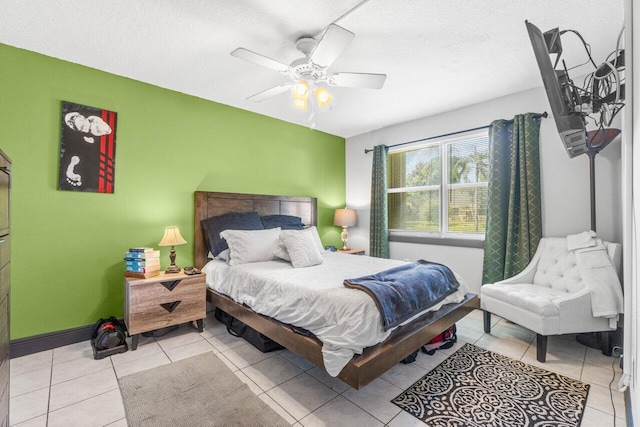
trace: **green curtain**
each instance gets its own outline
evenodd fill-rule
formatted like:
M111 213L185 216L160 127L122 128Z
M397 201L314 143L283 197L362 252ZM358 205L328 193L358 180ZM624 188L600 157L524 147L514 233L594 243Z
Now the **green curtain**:
M387 192L387 159L388 147L384 145L374 146L371 191L370 224L370 256L382 258L389 258L388 229Z
M526 267L536 251L539 241L542 235L541 199L539 142L540 124L540 116L531 113L516 115L513 121L498 120L491 123L489 133L489 167L487 217L482 283L493 283L516 275Z

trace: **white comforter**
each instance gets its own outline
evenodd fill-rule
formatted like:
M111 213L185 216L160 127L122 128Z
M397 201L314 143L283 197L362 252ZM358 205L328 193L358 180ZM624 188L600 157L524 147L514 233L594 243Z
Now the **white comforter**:
M207 286L250 307L255 311L283 322L304 328L315 334L323 343L322 353L326 372L335 377L355 354L360 354L364 348L380 343L393 331L383 331L380 314L372 298L362 291L347 288L342 284L345 279L358 277L379 272L400 265L405 262L370 257L326 252L323 256L323 264L311 267L294 269L289 262L281 261L272 261L230 266L222 261L212 260L202 269L207 275ZM456 274L457 279L461 285L459 290L431 309L436 311L444 304L462 301L466 292L462 279Z

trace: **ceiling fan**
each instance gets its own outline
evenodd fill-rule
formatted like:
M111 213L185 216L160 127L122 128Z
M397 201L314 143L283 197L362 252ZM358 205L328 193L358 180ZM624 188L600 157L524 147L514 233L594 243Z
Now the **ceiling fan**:
M355 36L353 33L335 24L330 24L319 41L314 38L308 37L301 38L296 42L296 46L305 56L294 61L289 65L243 48L234 49L231 55L277 71L291 78L292 82L279 85L258 93L246 99L258 102L291 90L294 100L293 106L306 111L309 95L312 91L319 107L323 107L331 103L332 97L323 85L331 86L361 88L380 89L386 80L386 74L339 72L330 72L326 69L335 61Z

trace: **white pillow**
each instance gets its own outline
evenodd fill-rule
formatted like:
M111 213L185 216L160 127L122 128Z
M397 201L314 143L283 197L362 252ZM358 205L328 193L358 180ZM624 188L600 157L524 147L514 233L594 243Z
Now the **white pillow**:
M325 251L323 247L316 226L311 227L300 230L281 230L281 236L301 234L310 234L314 241L316 246L321 254ZM281 238L281 243L278 247L275 252L275 256L289 262L291 261L291 259L284 244Z
M317 247L320 252L321 253L325 252L324 247L320 238L316 227L314 226L310 226L312 227L307 228L301 231L307 231L307 230L311 233L313 237Z
M279 244L280 228L263 230L226 230L220 233L220 236L226 240L230 250L229 265L236 265L257 262L269 261L276 259L274 255Z
M311 232L301 232L297 233L293 233L281 234L280 239L286 248L286 251L294 268L303 268L321 264L323 260L322 255L318 248L317 243Z
M288 253L285 245L283 241L280 238L280 240L279 243L274 252L274 256L277 258L284 260L291 263L291 259ZM281 233L280 237L282 239L283 234Z
M230 250L227 248L219 253L217 257L217 259L224 261L228 263L230 260Z

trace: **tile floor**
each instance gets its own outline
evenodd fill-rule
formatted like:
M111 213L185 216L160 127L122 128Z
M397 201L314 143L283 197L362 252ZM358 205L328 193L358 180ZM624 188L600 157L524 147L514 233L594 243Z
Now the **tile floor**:
M244 341L228 334L225 328L210 315L202 334L188 325L182 325L178 330L159 338L141 338L138 349L95 361L88 341L29 355L11 360L11 376L10 425L23 427L50 426L98 426L123 427L127 425L118 382L119 377L209 351L213 352L264 401L294 426L425 426L421 422L389 402L466 342L536 365L534 334L494 315L492 334L485 334L482 329L482 313L476 310L458 323L459 344L448 350L438 350L434 356L420 354L414 364L396 366L359 392L328 375L318 368L287 350L263 354ZM614 425L614 412L608 386L613 376L612 363L614 359L577 343L573 336L549 338L546 369L582 380L591 385L582 426L626 426L623 394L613 391L616 417ZM616 366L614 388L622 371Z

